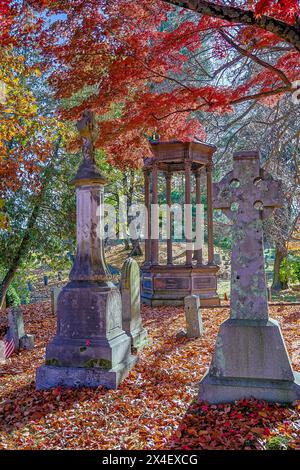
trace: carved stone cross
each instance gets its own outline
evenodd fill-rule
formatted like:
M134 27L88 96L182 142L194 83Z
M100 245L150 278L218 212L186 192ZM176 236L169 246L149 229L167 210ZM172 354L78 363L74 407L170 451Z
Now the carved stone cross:
M263 235L263 220L269 217L274 209L281 206L280 197L280 182L274 181L271 175L260 169L259 152L240 152L234 155L233 170L226 175L220 182L214 185L214 208L223 210L227 217L233 221L232 255L231 262L231 319L268 320L267 290L264 266Z
M274 208L280 206L280 184L260 168L259 152L239 152L234 157L233 170L225 176L221 182L215 185L215 194L214 207L222 209L233 222L231 298L231 316L220 325L210 368L199 384L199 399L211 403L227 403L249 397L279 403L291 403L300 398L300 374L294 373L278 322L268 317L268 310L264 264L263 241L263 220L271 215Z
M89 110L85 110L82 115L80 119L77 123L77 128L82 139L83 143L83 153L85 163L90 163L94 164L95 162L94 144L96 137L95 113Z

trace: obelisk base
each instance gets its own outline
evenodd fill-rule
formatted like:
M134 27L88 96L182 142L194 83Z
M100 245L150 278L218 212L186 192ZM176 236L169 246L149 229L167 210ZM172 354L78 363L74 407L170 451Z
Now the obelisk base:
M300 373L294 373L294 381L277 381L257 379L220 378L209 376L209 370L201 381L199 391L199 400L207 402L211 404L226 403L231 403L244 398L250 398L252 397L257 399L275 403L290 403L300 399Z
M293 372L278 322L274 320L234 320L230 319L221 324L211 365L209 370L200 382L198 399L212 404L233 402L240 399L253 397L271 402L290 403L300 398L300 374Z
M116 389L119 385L126 377L137 361L137 356L129 356L126 362L119 363L115 368L108 370L99 368L67 367L60 367L44 365L37 369L36 376L36 387L38 390L49 389L59 386L63 387L76 388L84 387L95 388L102 386L109 389Z
M57 333L46 347L46 363L36 371L36 389L45 389L58 386L73 387L94 387L103 386L109 388L116 388L136 362L137 358L131 355L131 339L122 328L122 313L121 296L119 291L111 282L81 282L73 281L63 288L58 298L58 307L57 311L58 323Z

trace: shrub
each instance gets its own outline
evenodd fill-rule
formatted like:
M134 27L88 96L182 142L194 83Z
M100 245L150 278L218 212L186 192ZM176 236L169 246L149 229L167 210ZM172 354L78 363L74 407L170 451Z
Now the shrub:
M280 281L283 283L296 283L300 281L300 257L298 256L289 256L288 259L286 258L282 261L280 269Z
M10 286L7 291L6 298L6 303L7 307L12 307L17 306L21 304L21 301L19 296L16 290L13 286Z
M274 436L270 438L269 438L267 442L266 447L269 450L287 450L288 448L289 438L286 436Z

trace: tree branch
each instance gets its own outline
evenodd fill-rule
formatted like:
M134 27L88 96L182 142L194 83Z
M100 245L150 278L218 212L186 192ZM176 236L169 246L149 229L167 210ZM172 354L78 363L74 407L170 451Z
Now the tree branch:
M285 41L293 45L296 50L300 51L300 29L298 25L291 25L273 17L267 16L266 15L256 16L255 12L250 10L246 10L233 6L227 6L218 4L205 0L191 0L187 1L173 0L162 0L166 3L170 4L191 10L201 14L225 20L231 23L239 23L244 25L258 27L276 35Z
M290 81L286 75L285 76L284 72L278 69L271 64L263 60L249 51L243 48L239 45L235 43L233 39L227 34L224 31L220 30L219 33L228 44L229 44L235 49L242 55L250 58L259 65L270 70L276 74L286 85L291 87L292 86Z

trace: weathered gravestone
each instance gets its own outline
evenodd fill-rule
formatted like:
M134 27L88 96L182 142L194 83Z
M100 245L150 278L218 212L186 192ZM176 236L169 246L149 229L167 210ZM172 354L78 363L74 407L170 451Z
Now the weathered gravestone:
M219 253L215 253L214 256L214 264L219 265L222 263L222 259L220 254Z
M8 321L10 333L14 340L15 347L18 351L18 349L28 349L30 350L34 348L34 336L26 334L25 331L23 315L21 310L19 307L15 307L9 310L8 317Z
M140 310L140 269L138 263L132 258L128 258L124 263L122 268L121 277L122 310L122 322L123 328L131 338L132 342L132 347L139 349L144 345L147 339L147 331L143 328Z
M235 155L233 170L225 176L221 182L214 185L214 208L221 209L233 222L233 236L231 266L231 305L230 318L223 323L220 328L210 369L200 383L199 399L214 403L231 402L247 396L274 402L292 402L300 397L300 375L293 372L278 322L269 318L268 311L267 292L264 268L263 243L263 220L270 216L274 208L281 206L280 193L280 184L273 180L272 176L260 169L259 152L240 152Z
M186 337L201 337L203 334L203 327L201 311L200 306L200 299L198 295L193 295L185 297L184 302L184 307L186 322Z
M4 364L5 362L5 345L3 340L0 340L0 364Z
M37 389L46 389L58 386L77 387L83 386L92 387L104 386L108 388L116 388L136 362L136 357L131 355L131 340L122 328L122 309L120 292L110 280L104 257L102 221L105 178L100 174L96 166L93 142L95 138L94 114L86 110L77 126L83 141L83 161L72 183L76 186L77 204L77 247L75 260L69 276L70 281L63 289L58 298L57 315L57 333L46 349L46 364L37 369L36 382Z
M62 288L57 287L53 287L51 290L51 304L52 314L55 315L56 315L57 311L58 297L61 292L62 292Z

